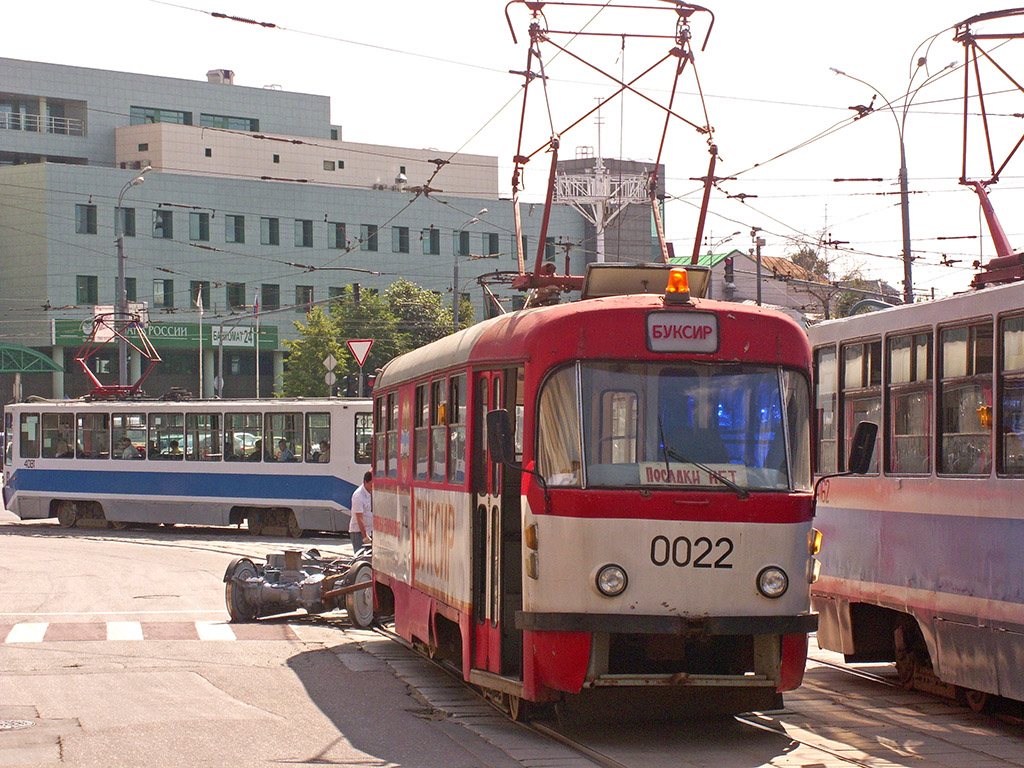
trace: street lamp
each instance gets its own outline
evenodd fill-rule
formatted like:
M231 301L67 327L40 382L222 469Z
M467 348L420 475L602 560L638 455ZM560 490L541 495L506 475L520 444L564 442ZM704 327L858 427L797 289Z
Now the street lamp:
M127 314L127 302L125 278L124 230L124 214L122 208L122 202L125 195L130 188L145 183L144 175L153 169L148 165L141 170L140 174L126 183L122 188L118 197L116 209L117 286L117 293L115 310L117 319L116 324L120 332L118 336L119 370L119 384L123 387L128 385L128 357L127 342L124 336L125 318Z
M721 238L713 242L709 242L707 246L708 248L707 255L712 255L717 247L730 240L741 233L740 231L736 231L727 236Z
M898 116L891 101L874 86L866 81L848 74L834 67L830 68L834 73L862 84L872 89L883 98L885 107L889 109L896 123L899 138L901 163L900 170L901 213L902 223L904 278L904 304L913 304L912 262L909 209L908 179L904 138L905 122L913 99L920 90L931 81L952 67L957 66L955 61L927 78L915 89L910 88L917 73L927 62L923 57L917 60L917 65L911 75L907 93L903 98L902 115ZM853 107L861 117L875 110L869 105L865 107Z
M453 332L459 331L459 301L460 297L458 288L459 284L459 249L457 246L453 248L453 281L452 285L453 295L452 303L453 319ZM479 221L479 217L488 213L487 207L481 209L478 213L463 224L456 231L461 234L463 230Z

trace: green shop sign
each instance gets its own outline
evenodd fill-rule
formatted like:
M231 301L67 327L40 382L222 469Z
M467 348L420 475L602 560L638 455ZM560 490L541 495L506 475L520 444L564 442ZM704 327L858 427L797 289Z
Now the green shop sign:
M212 348L253 349L257 330L254 324L249 325L205 323L201 325L196 323L151 322L146 329L146 334L156 349L187 349L198 350L201 327L203 348ZM52 342L54 346L77 347L83 343L91 328L91 320L82 321L53 319ZM264 350L276 350L279 344L278 329L273 325L260 325L259 330L259 349ZM138 334L133 327L126 335L130 338Z

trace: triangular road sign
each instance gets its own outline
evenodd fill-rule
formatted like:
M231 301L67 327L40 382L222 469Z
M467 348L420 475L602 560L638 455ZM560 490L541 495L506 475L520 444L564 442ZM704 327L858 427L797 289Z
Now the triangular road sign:
M349 349L359 366L363 367L371 347L373 344L373 339L354 339L346 342Z

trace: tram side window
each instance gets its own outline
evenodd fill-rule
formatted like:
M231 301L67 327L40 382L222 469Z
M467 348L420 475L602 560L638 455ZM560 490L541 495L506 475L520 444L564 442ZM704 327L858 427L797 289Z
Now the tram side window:
M396 391L387 394L387 433L386 437L387 451L387 477L397 477L398 451L398 400Z
M113 440L110 454L112 459L145 459L147 446L146 413L119 413L111 415L111 425Z
M42 421L42 441L41 452L43 457L54 458L74 458L74 418L72 413L43 413L41 417Z
M40 451L40 417L38 413L22 413L20 417L19 436L19 449L21 458L38 458Z
M372 413L368 412L355 413L354 424L355 432L354 459L356 464L370 464L372 452L373 430L373 422Z
M456 375L449 380L448 418L448 482L462 483L465 479L466 423L466 375Z
M303 426L301 413L287 412L289 413L265 413L264 418L264 438L263 447L265 460L286 463L302 462L303 453Z
M4 452L4 462L5 466L10 464L12 460L13 442L14 438L13 419L13 414L8 412L4 414L4 427L3 438L4 444L3 448Z
M849 456L856 427L860 422L867 421L881 426L881 341L870 342L842 346L842 405L844 417L843 424L843 460ZM879 472L877 444L867 473L872 474Z
M940 372L940 445L939 472L947 474L986 475L990 473L992 465L991 458L993 346L992 329L988 323L962 327L943 329L940 334L941 353Z
M575 365L561 369L548 378L542 389L538 410L538 470L548 483L554 485L579 485L581 481L580 474L581 463L579 410Z
M445 448L447 413L447 405L445 401L445 383L442 379L431 382L430 455L430 477L431 481L442 482L445 478Z
M386 453L386 399L383 395L376 398L375 403L375 461L374 472L377 477L385 477Z
M78 458L93 459L105 459L109 457L110 451L110 439L109 414L103 413L78 413L76 417L77 446L76 451Z
M242 412L240 413L225 413L224 418L224 457L226 461L247 461L258 462L263 460L262 413Z
M185 413L185 458L189 461L219 461L229 445L228 441L222 442L221 433L221 415L217 413Z
M821 348L815 352L815 404L817 424L817 447L816 466L819 473L825 474L837 471L837 450L838 422L836 415L838 386L836 353L834 348Z
M414 458L414 466L415 480L426 480L428 475L429 457L429 440L430 408L429 387L426 383L416 386L415 396L414 431L415 435Z
M148 455L149 459L166 460L183 460L185 452L183 449L185 444L184 413L150 413L149 418L149 434Z
M1001 320L1000 333L1002 347L1000 377L1000 440L998 461L1000 474L1020 476L1024 474L1024 317L1014 317Z
M327 463L330 459L330 447L331 419L329 413L306 413L306 442L308 454L308 461L314 463Z
M893 474L925 474L931 472L931 455L933 414L931 370L931 333L926 332L890 337L887 341L888 351L888 418L890 422L887 429L888 447L886 454L886 471Z

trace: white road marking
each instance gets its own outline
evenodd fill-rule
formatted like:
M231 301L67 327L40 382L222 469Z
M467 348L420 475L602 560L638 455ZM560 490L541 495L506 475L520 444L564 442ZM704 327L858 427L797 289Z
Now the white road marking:
M106 623L107 635L107 640L115 640L132 641L144 639L141 623L136 621L112 621Z
M40 623L21 623L14 625L8 634L5 640L6 643L17 643L42 642L42 641L49 623L42 622Z
M230 626L226 622L208 621L195 621L195 626L200 640L235 640L236 636Z

